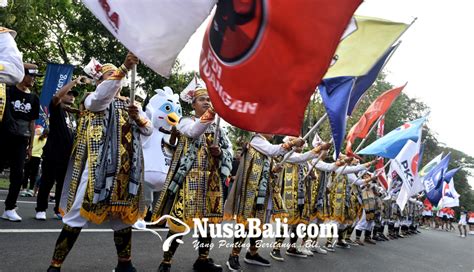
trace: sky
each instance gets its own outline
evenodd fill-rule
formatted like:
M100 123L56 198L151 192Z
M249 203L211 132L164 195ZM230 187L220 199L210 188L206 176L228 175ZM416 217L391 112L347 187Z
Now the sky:
M387 80L395 86L399 86L409 82L404 91L409 97L418 99L428 105L431 110L428 125L436 134L438 141L474 157L473 120L474 114L471 110L474 106L474 99L473 88L469 80L474 77L474 39L472 35L474 4L474 0L365 0L355 14L375 17L402 22L409 23L416 17L416 21L401 38L401 44L386 66L384 71L388 73ZM203 36L209 19L208 18L193 36L178 57L185 71L198 70L199 55ZM474 189L474 178L470 176L469 182Z

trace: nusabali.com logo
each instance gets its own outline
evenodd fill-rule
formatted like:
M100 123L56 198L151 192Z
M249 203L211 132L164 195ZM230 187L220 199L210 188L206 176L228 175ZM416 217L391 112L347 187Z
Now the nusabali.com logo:
M220 239L217 244L219 248L224 247L232 247L233 243L229 243L224 239L235 238L242 239L246 238L271 239L283 238L288 239L297 237L311 239L318 237L323 238L338 238L337 230L338 230L337 224L331 223L318 224L314 223L293 225L288 225L286 217L282 220L277 218L274 223L266 223L262 224L260 220L255 218L247 219L247 226L241 223L221 223L217 224L209 223L207 218L200 219L198 218L193 218L194 225L193 229L181 220L169 215L165 215L153 222L147 222L146 225L155 225L169 219L180 225L184 226L184 231L175 233L164 240L163 246L163 251L168 251L172 241L176 239L176 243L183 244L184 242L181 238L189 234L193 230L192 237L196 239L200 237L210 237L214 239ZM162 236L157 232L162 231L168 232L168 229L150 229L145 227L138 229L148 231L159 237L162 242ZM260 240L257 245L259 247L273 247L275 243L264 243ZM197 240L193 244L196 249L201 246ZM214 243L211 243L210 248L216 247Z

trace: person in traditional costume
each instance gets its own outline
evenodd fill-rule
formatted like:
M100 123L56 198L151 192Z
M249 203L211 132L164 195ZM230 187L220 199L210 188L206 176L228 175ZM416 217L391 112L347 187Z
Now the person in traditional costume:
M176 148L162 192L153 212L152 222L158 220L164 215L169 215L180 220L193 229L194 223L193 219L207 219L209 223L221 223L223 218L223 187L225 179L230 175L233 155L231 143L222 129L214 121L216 113L213 111L206 87L198 85L194 88L188 88L183 91L180 96L183 101L190 103L195 112L194 116L181 118L177 126L177 130L180 134ZM198 271L222 271L222 267L209 258L209 251L211 243L211 238L208 231L206 237L200 236L198 240L199 244L199 256L192 268ZM159 271L170 271L172 258L179 244L174 238L171 243L169 250L164 252L162 261L159 267ZM169 230L168 237L184 231L186 227L174 220L168 219Z
M350 246L344 241L346 228L347 226L352 224L354 219L357 217L358 208L356 195L353 191L351 182L348 181L347 175L353 173L357 173L361 171L366 171L375 162L373 161L363 164L358 164L358 161L352 158L341 155L339 160L345 163L354 165L342 167L331 174L331 179L328 184L328 190L329 194L328 198L329 204L329 215L326 217L329 222L334 222L338 224L338 237L339 247L350 248ZM324 249L334 252L335 250L332 238L328 238Z
M355 226L356 235L356 239L354 242L359 245L365 245L360 239L362 232L365 232L365 242L369 244L375 244L371 235L373 228L374 230L377 205L376 193L375 189L375 185L371 183L376 177L367 172L362 175L361 178L356 179L355 183L358 187L358 194L360 203L363 209L362 214Z
M305 257L312 252L302 252L296 245L298 238L296 234L296 228L298 224L308 224L310 220L310 216L309 209L305 208L309 203L310 184L307 175L308 169L308 161L314 159L319 156L321 152L327 151L332 146L328 143L322 143L302 155L303 147L295 148L295 152L289 157L284 165L282 170L279 174L279 179L277 184L280 188L278 189L282 197L283 206L286 207L284 211L280 210L273 214L272 217L282 219L286 217L291 229L290 246L286 252L286 256ZM280 249L285 237L276 238L276 242L270 255L273 259L280 261L285 261L280 253ZM284 142L286 143L297 138L291 137L285 137Z
M80 118L69 166L66 175L60 207L63 215L63 228L57 240L49 271L60 271L61 266L74 244L82 229L90 222L100 225L108 220L113 231L118 260L115 272L124 271L129 272L136 271L131 262L131 226L144 213L144 206L141 201L143 177L143 157L140 136L152 134L151 123L136 105L131 105L129 100L120 95L123 80L132 66L138 64L138 58L129 52L124 62L118 69L112 63L96 67L99 76L96 90L85 98L84 105L86 110Z
M273 175L275 171L281 171L280 167L273 167L274 162L272 158L278 158L288 152L294 147L298 147L303 146L304 142L301 138L294 139L282 144L272 144L269 142L274 136L270 134L255 134L248 145L243 151L236 177L236 181L232 185L228 198L225 204L225 220L231 220L235 219L237 223L243 224L247 227L248 223L247 219L257 219L264 223L270 221L271 213L271 208L279 214L285 213L285 209L282 205L281 195L275 179ZM270 266L270 262L258 254L257 242L261 240L261 236L256 238L250 238L250 247L248 252L246 253L244 261L249 264L253 264L263 266ZM230 270L235 271L240 270L239 256L246 237L238 238L234 238L234 246L228 260L227 265ZM275 203L278 205L271 205Z

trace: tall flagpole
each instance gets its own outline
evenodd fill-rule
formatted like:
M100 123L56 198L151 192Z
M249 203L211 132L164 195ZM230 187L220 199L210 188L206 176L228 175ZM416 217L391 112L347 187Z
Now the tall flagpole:
M326 112L317 122L305 135L302 140L306 140L321 124L325 121L328 116ZM294 148L287 153L285 155L281 162L278 163L279 166L283 165L283 164L294 152Z
M134 105L135 100L136 82L136 75L137 71L136 68L137 64L133 65L131 73L131 80L130 97L130 104L133 105Z

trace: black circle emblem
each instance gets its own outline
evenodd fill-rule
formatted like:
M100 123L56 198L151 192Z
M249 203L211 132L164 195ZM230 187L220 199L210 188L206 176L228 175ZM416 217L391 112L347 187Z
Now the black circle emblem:
M223 62L230 63L240 62L247 58L252 52L259 40L264 27L264 14L265 16L264 0L219 0L216 11L209 34L210 44L214 52Z

